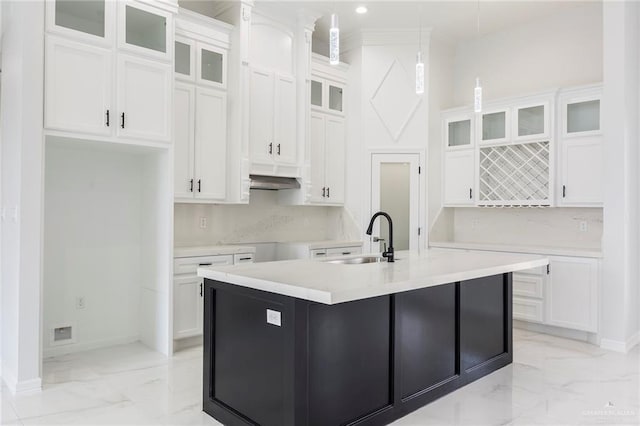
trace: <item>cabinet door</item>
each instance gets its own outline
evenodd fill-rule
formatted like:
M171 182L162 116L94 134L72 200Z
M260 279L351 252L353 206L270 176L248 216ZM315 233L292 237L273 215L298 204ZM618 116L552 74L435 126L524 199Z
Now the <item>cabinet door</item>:
M172 14L142 3L129 1L127 2L118 2L119 7L118 14L118 47L135 53L169 61L173 54L173 21Z
M63 0L46 1L46 24L48 32L53 32L94 44L112 45L116 2L105 0L87 0L81 1Z
M490 110L483 113L480 119L480 139L482 143L499 143L507 141L509 138L509 111L505 109L500 110Z
M203 84L221 88L226 87L227 77L227 66L226 51L207 44L197 43L197 67L196 76L198 84Z
M195 199L224 200L226 192L226 93L213 89L196 88L196 97L195 140L195 172L196 180Z
M550 278L548 282L547 301L547 319L549 324L562 327L593 332L597 332L597 292L599 276L597 259L562 257L550 257Z
M327 195L326 200L332 204L340 204L344 203L345 189L345 123L343 119L337 117L327 116L326 123L325 160L326 164L325 169L325 182L327 186Z
M475 174L474 172L475 154L473 150L460 151L446 152L445 157L444 190L444 202L445 206L470 205L474 205L474 193L473 193Z
M324 85L324 80L316 78L312 78L311 83L311 92L310 101L312 107L316 107L321 109L323 107Z
M256 163L269 164L273 162L272 157L275 147L273 140L274 112L274 75L268 72L252 69L250 73L249 137L251 154L252 161Z
M548 138L550 125L549 120L549 102L538 102L519 106L514 109L515 116L513 121L514 126L513 130L515 139L519 140L544 139Z
M473 144L473 120L471 116L461 116L459 117L444 119L446 148L447 150L466 149L470 148Z
M311 192L310 202L324 203L326 199L325 166L325 147L326 133L325 114L311 113L310 124L310 140Z
M118 115L117 119L118 135L122 137L147 139L170 142L171 105L171 84L172 70L170 64L163 64L126 55L120 54L118 61L118 76L119 80L117 97Z
M88 133L100 135L109 135L113 126L117 125L116 112L111 109L112 83L112 56L109 50L47 36L46 41L45 106L45 128Z
M275 111L275 127L274 138L275 146L274 151L276 162L284 164L295 164L297 160L296 111L296 84L295 79L283 76L277 76L275 92L276 96Z
M600 94L592 94L579 97L576 97L563 100L562 105L563 137L581 137L601 134L601 119Z
M603 151L601 135L586 138L563 140L562 145L562 180L559 195L561 205L578 205L601 206L603 199Z
M200 291L203 279L193 275L182 277L174 277L174 292L173 299L174 309L173 322L174 330L173 337L176 339L194 336L202 334L202 320L203 300Z
M193 82L195 79L196 72L195 47L195 41L181 37L176 37L174 44L174 66L175 78Z
M175 198L193 198L194 180L194 141L195 115L195 90L192 85L176 83L174 95L174 194Z
M327 106L328 110L335 113L344 114L344 86L331 82L327 82L327 98L328 102Z

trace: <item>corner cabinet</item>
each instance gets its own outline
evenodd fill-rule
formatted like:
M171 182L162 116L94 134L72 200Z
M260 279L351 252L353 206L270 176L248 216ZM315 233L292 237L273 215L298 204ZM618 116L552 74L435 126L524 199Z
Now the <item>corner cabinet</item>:
M45 100L44 123L46 131L63 132L65 136L78 137L77 133L101 137L119 142L134 143L138 140L167 143L171 141L171 56L173 41L173 12L146 3L134 1L117 3L108 1L74 2L52 0L46 2L45 69Z
M174 196L176 202L225 202L227 193L227 78L227 54L229 46L230 28L225 24L187 12L181 11L176 20L175 62L174 67L175 84L174 137L175 144L174 155Z
M558 205L567 206L601 207L603 200L603 159L604 141L601 129L601 105L602 89L601 85L596 85L561 91L559 98L560 144L560 169L558 187Z
M288 165L295 166L297 161L296 120L296 83L293 77L278 74L272 71L251 69L250 73L249 126L249 142L252 161L252 172L256 174L274 174L273 166L282 165Z

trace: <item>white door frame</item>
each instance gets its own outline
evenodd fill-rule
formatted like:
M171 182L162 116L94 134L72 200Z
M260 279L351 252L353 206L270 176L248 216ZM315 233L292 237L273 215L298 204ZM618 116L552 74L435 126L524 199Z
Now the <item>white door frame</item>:
M365 234L366 229L373 214L373 203L374 199L373 192L373 165L374 155L381 154L418 155L418 165L421 170L418 182L418 198L417 209L418 225L421 231L418 238L417 249L420 250L428 246L428 235L426 224L426 218L428 194L426 163L426 152L425 148L411 147L403 148L386 148L368 149L365 174L369 187L366 193L362 212L366 212L362 219L362 231L363 245L365 252L370 252L377 251L377 247L374 247L371 241L371 237Z

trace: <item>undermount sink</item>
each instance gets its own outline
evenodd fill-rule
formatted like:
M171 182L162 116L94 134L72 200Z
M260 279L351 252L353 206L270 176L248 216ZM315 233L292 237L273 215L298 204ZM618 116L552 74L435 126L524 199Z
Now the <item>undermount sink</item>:
M343 264L359 264L376 263L385 262L386 260L385 258L378 256L363 256L359 257L346 258L327 260L326 263Z

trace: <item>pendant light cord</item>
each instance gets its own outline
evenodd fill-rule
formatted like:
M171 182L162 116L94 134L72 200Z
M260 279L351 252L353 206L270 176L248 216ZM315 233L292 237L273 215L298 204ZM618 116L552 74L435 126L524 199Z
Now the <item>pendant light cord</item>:
M421 52L421 47L422 37L421 33L422 27L422 19L421 21L422 15L422 5L420 5L419 8L419 12L418 16L419 20L419 52Z
M480 0L477 0L477 35L479 38L480 32Z

